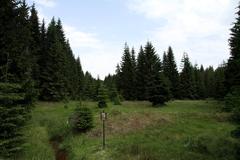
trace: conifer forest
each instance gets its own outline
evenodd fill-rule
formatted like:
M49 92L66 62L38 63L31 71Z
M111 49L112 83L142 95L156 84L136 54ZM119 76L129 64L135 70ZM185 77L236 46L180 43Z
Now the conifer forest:
M29 3L24 0L0 0L0 160L171 160L240 160L240 5L235 7L235 19L232 23L226 43L229 47L228 59L222 58L218 66L197 64L190 58L193 53L183 52L181 62L177 61L176 54L177 48L170 46L164 51L156 48L150 38L138 48L125 41L117 45L122 47L122 55L114 66L115 73L110 73L103 78L94 76L83 64L81 53L75 54L71 46L71 41L64 29L64 21L55 17L47 21L40 16L37 5ZM103 63L109 63L99 61L99 67Z

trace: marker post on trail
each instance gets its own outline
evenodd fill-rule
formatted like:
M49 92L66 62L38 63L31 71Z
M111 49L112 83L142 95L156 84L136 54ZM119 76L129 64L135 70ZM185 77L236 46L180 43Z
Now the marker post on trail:
M105 149L105 122L107 118L107 113L103 112L105 111L103 110L100 115L100 117L103 123L102 124L102 148Z

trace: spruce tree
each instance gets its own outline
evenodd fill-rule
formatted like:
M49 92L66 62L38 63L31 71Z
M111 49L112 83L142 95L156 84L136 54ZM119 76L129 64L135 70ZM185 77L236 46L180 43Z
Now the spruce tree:
M134 74L135 76L135 70L134 65L135 67L135 62L132 62L136 60L133 60L133 58L134 55L131 55L129 48L126 42L124 49L124 52L122 58L121 64L120 67L119 84L122 91L122 93L123 97L127 100L134 100L135 98L134 94L135 90L135 79Z
M28 20L29 16L28 13L29 9L25 2L26 1L18 1L18 3L15 2L14 13L15 11L15 18L14 16L12 20L14 23L15 27L11 28L10 35L8 36L12 36L10 39L3 37L5 39L5 43L10 43L5 47L10 47L12 48L8 48L5 54L7 53L8 57L8 72L10 76L11 74L11 78L9 77L7 78L11 81L17 82L21 82L25 79L25 75L26 71L32 68L31 56L32 58L31 52L29 48L31 39L30 25ZM11 41L7 41L11 39Z
M108 96L111 102L113 102L114 105L119 105L121 104L120 100L120 96L116 86L116 75L111 75L109 74L106 78L105 76L104 83L104 84L107 88L108 92Z
M190 61L189 62L189 58L187 54L185 52L182 59L182 70L180 74L180 93L181 97L180 98L186 99L184 98L190 99L194 99L194 92L193 75L193 68Z
M215 81L215 91L214 98L219 100L223 100L223 99L226 94L225 79L225 73L226 67L224 62L223 64L218 67L215 71L214 77Z
M132 48L131 53L132 67L131 73L132 85L132 100L136 100L137 99L137 95L135 94L137 94L136 87L136 71L137 63L136 59L135 52L134 48Z
M11 159L15 156L13 155L23 149L24 137L22 133L22 129L26 121L29 117L29 113L33 102L33 98L32 98L35 93L33 87L33 82L31 79L31 66L32 66L30 58L31 57L31 53L29 49L31 38L29 27L28 14L28 7L24 1L6 1L4 0L0 2L0 20L1 24L0 29L0 94L0 159L10 158Z
M238 10L236 14L237 16L236 20L232 28L231 29L231 36L229 40L230 50L230 57L227 64L226 75L226 82L227 90L229 91L234 90L234 87L240 85L240 71L239 73L240 67L240 45L239 41L240 37L240 4L238 7Z
M96 100L97 96L96 93L96 86L94 78L92 76L89 72L86 72L84 76L84 80L83 93L83 99L88 100Z
M163 73L159 73L155 75L152 75L152 79L148 84L148 91L149 101L153 103L152 104L153 106L162 105L170 99L170 93L168 83L167 84L166 79Z
M13 77L12 73L10 73L10 66L12 63L12 55L17 52L17 48L15 47L16 39L16 28L18 12L16 10L17 2L14 0L1 0L0 3L0 51L0 75L1 81L6 81Z
M206 88L204 79L205 75L205 71L203 65L201 65L199 72L199 79L200 77L199 84L199 98L201 99L205 99L206 95Z
M160 59L157 54L156 55L155 49L151 43L152 42L147 42L147 43L144 48L145 58L145 63L146 75L145 73L144 77L147 83L147 87L146 92L145 94L147 99L149 99L149 93L152 92L148 89L150 89L154 86L150 86L154 83L151 82L154 81L154 77L159 74L160 71L161 73L161 63Z
M174 99L175 98L179 98L179 76L176 63L175 60L173 51L171 47L169 47L167 53L167 55L164 51L163 60L163 67L164 75L168 78L170 85L169 83L171 93Z
M195 64L193 68L193 85L194 89L193 90L193 94L195 99L200 99L200 96L201 92L200 94L201 90L200 92L201 88L201 82L200 71L197 64Z
M84 79L84 72L83 72L79 56L76 61L76 65L77 77L77 96L82 99L83 97L83 93Z
M151 43L152 42L147 42L147 43L144 49L145 54L146 58L145 60L146 66L146 73L145 77L147 84L146 92L147 98L153 105L163 104L167 101L169 100L170 95L168 85L166 82L166 80L162 70L160 58L158 56L155 51L155 49Z
M138 100L145 100L147 99L146 92L147 84L146 86L147 82L146 75L147 71L146 64L146 57L142 46L141 45L140 50L137 58L136 75L136 96Z
M215 81L215 75L214 68L211 66L207 67L205 70L205 75L204 73L205 77L204 76L205 80L204 78L205 81L206 91L205 95L206 93L206 97L214 97L215 95L215 91L214 93L215 89L215 84L216 86Z
M102 83L98 89L98 98L97 96L98 100L98 106L99 108L103 108L107 107L107 99L108 101L107 90L106 88Z
M240 97L240 42L239 44L240 36L240 6L239 4L237 14L236 12L237 17L235 22L232 28L231 29L231 36L229 40L230 50L230 57L228 61L225 73L226 77L226 89L228 93L225 98L226 104L226 108L230 108L228 109L233 112L233 117L232 117L239 125L240 123ZM238 127L238 133L240 133L239 129ZM239 134L238 137L240 137Z
M41 39L40 30L40 26L39 21L38 14L35 8L35 4L32 5L30 12L31 14L29 20L30 26L31 38L30 45L30 49L32 57L31 56L32 66L32 71L33 75L32 75L38 89L39 86L39 82L40 72L39 62L41 53L40 42L41 44L40 37Z
M59 39L55 21L54 18L53 18L48 28L47 32L47 36L46 38L47 42L46 47L49 50L46 50L46 56L41 60L44 62L45 66L41 73L41 93L40 98L43 100L58 101L63 99L66 95L65 80L63 70L64 72L64 52L63 47Z
M23 88L19 84L9 83L0 83L0 88L1 92L0 97L0 158L6 157L10 157L14 156L14 154L22 150L23 148L24 138L22 132L21 134L21 130L25 122L27 117L26 116L27 111L26 109L25 100Z
M166 77L167 79L168 77L169 72L168 74L169 69L168 62L168 58L166 52L164 52L163 55L162 68L163 66L163 72Z

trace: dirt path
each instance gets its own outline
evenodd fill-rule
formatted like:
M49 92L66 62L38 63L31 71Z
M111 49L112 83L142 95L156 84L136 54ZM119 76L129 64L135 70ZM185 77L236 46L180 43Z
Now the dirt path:
M62 137L55 137L50 140L50 144L51 144L53 149L55 153L55 159L58 160L67 160L67 151L65 149L61 149L60 146L61 142L63 141Z

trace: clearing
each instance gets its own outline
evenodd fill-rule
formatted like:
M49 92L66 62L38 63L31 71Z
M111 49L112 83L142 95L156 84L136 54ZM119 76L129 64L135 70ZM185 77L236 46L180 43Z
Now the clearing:
M60 160L151 160L203 160L225 159L232 160L232 148L234 141L230 135L230 131L234 129L234 125L228 122L228 114L218 112L222 104L216 101L193 101L187 100L181 101L180 100L169 102L166 106L159 108L153 108L149 102L123 102L121 106L115 106L110 104L105 110L108 114L108 119L106 123L106 149L102 150L102 143L101 139L102 123L99 116L101 110L97 108L97 103L91 102L84 102L84 106L89 106L92 110L94 114L94 123L95 127L89 132L82 134L73 134L69 128L68 123L68 118L73 112L78 102L70 102L66 109L63 103L56 103L38 102L33 112L31 121L24 132L27 136L26 151L19 155L18 160L52 160L56 159Z

